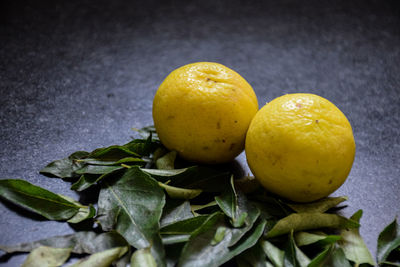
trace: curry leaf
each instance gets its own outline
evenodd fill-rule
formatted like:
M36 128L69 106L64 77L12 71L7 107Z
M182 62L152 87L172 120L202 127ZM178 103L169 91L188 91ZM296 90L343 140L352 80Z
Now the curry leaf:
M98 220L104 230L114 229L122 235L133 246L138 249L151 247L152 254L160 266L163 264L164 252L159 234L158 235L159 223L166 197L156 181L137 167L133 166L132 168L128 169L120 179L116 179L112 181L104 181L104 187L101 189L98 204L99 209L98 212L99 215Z
M326 266L326 264L325 263L332 252L334 248L334 246L332 245L330 246L328 246L312 260L308 266L311 267L319 267Z
M148 126L140 129L132 128L132 130L136 131L144 138L148 138L149 136L153 136L154 139L158 140L158 138L156 130L154 126Z
M98 234L92 231L82 231L77 233L61 236L57 236L49 238L28 243L23 243L12 246L0 246L0 249L8 253L21 252L28 252L32 250L41 246L47 246L57 248L72 248L72 253L81 254L90 254L116 247L127 246L128 244L124 238L119 234L113 231L109 232L103 233Z
M310 267L317 267L315 266L321 267L325 266L336 267L350 267L352 266L348 260L347 260L343 251L340 247L336 247L332 245L327 247L327 248L314 258L310 264Z
M125 170L125 168L119 167L117 168L113 168L109 169L104 173L100 175L98 174L92 174L86 173L82 174L78 181L73 184L72 183L71 190L82 191L86 189L99 182L107 177L109 177L119 173L121 171Z
M158 148L163 147L161 143L157 140L156 134L152 133L150 133L147 137L146 139L135 139L128 143L122 146L137 154L141 156L148 156L152 153Z
M124 164L130 164L141 165L146 162L146 161L140 158L134 157L126 157L116 161L107 161L99 160L92 158L87 158L79 160L77 160L77 162L81 162L92 165L99 165L108 166Z
M253 176L245 176L245 177L238 179L234 179L235 187L239 189L246 194L251 193L255 191L261 187L261 186L257 179Z
M79 162L79 159L83 159L89 155L89 153L84 151L78 151L71 154L71 155L66 158L59 160L54 161L50 163L40 171L40 173L51 177L68 178L73 178L78 176L80 176L75 174L75 171L83 167L86 164L83 162Z
M189 234L177 234L173 235L162 235L162 243L165 245L169 245L181 243L187 242L189 240L190 236Z
M233 177L232 175L230 186L223 192L221 196L215 197L216 202L224 213L231 218L232 227L239 228L241 229L237 231L233 230L231 232L232 234L231 239L230 246L235 244L246 232L252 228L254 223L260 215L259 209L250 203L245 196L240 190L236 192L234 184Z
M284 265L284 260L285 252L281 250L267 240L260 240L260 244L263 250L271 262L277 267L283 267Z
M238 207L238 203L236 191L233 182L233 176L231 176L230 182L230 186L225 190L224 191L221 196L219 196L215 197L215 202L219 205L221 209L226 215L232 219L232 220L234 224L237 220L238 215L237 213ZM242 225L237 225L239 226L235 226L235 227L239 227Z
M163 188L167 192L168 196L172 198L173 199L192 199L196 197L202 193L202 190L200 189L190 189L180 188L172 186L159 182L158 181L159 186Z
M177 152L175 151L171 151L156 160L156 165L157 169L171 170L174 169L174 164L177 154Z
M343 251L346 256L346 258L352 261L358 265L364 263L372 265L375 265L375 263L370 252L367 247L359 233L359 228L353 229L345 229L341 231L341 235L342 239L338 243L343 250ZM362 215L362 210L359 210L350 218L358 223Z
M286 204L295 211L301 213L307 212L308 213L319 213L317 212L323 213L328 210L347 200L348 198L344 196L340 197L328 197L321 200L309 203L303 204Z
M389 255L395 250L400 248L400 230L399 223L398 225L396 218L395 220L385 227L383 231L379 234L378 240L377 253L377 259L379 263L386 261Z
M61 266L69 257L71 252L71 248L56 248L44 246L40 246L32 251L24 262L20 267L52 267Z
M164 206L162 217L160 221L160 226L163 227L170 224L187 219L192 218L193 216L191 209L190 202L186 200L177 200L169 199L171 200L167 201L165 207Z
M178 221L174 223L167 225L160 229L160 233L164 235L183 234L191 234L195 231L204 223L209 219L209 215L202 215L198 216Z
M143 249L136 250L132 255L131 260L131 267L157 267L157 266L156 262L149 249L147 248Z
M194 232L182 251L178 266L219 266L245 250L255 245L265 229L265 223L264 221L254 225L254 227L238 242L234 246L229 247L231 240L231 232L232 230L225 222L223 214L219 213L214 213L205 223ZM220 227L227 227L226 232L223 239L218 243L213 246L210 246L215 236L216 231Z
M102 148L100 148L96 149L90 153L87 157L88 158L92 158L105 161L117 161L123 158L130 157L136 157L140 158L141 156L124 146L114 145L111 146Z
M307 267L310 262L310 260L296 245L293 236L293 229L289 235L289 238L285 252L284 256L284 260L285 266L294 266Z
M67 221L67 222L72 223L78 223L90 218L92 218L95 216L96 212L95 208L91 205L88 206L82 207L81 207L76 214Z
M191 205L191 211L193 214L197 214L197 211L205 210L206 209L211 209L209 208L213 209L218 207L218 203L217 205L216 201L211 201L211 202L204 204L195 205Z
M280 219L289 215L293 213L293 212L285 203L278 199L273 197L262 194L263 195L257 195L256 194L255 199L253 195L248 195L249 198L252 197L250 200L252 201L253 205L257 206L261 212L261 217L266 220L269 221Z
M32 184L24 180L16 179L5 179L0 181L0 196L5 199L25 208L41 215L50 220L68 220L79 212L80 208L84 208L87 206L84 206L75 201L69 201L64 197Z
M223 226L219 226L221 227L218 227L215 233L214 237L211 242L211 246L214 246L221 242L224 238L228 228Z
M242 253L237 256L236 260L238 267L267 267L272 266L279 267L281 266L273 265L267 261L266 256L263 249L260 244L260 242L259 241L256 245L246 250Z
M82 259L75 263L67 267L90 267L94 266L99 267L107 267L109 266L115 261L121 257L128 251L128 247L117 247L115 248L114 248L99 252L95 253L84 259Z
M214 168L202 166L194 166L186 168L170 170L142 169L145 172L151 175L155 179L162 182L170 181L169 185L186 188L193 189L201 189L205 192L220 192L228 186L229 186L229 180L230 176L229 172L228 172Z
M177 222L166 226L161 229L160 232L162 235L162 239L164 244L174 244L188 241L190 236L198 231L204 225L209 225L211 220L211 223L215 221L215 217L220 213L209 215L202 215Z
M326 245L334 243L341 239L341 236L337 235L327 235L323 233L313 233L300 231L295 234L295 240L297 245L299 246L303 246L312 244L317 243L322 245Z
M291 230L298 231L323 228L355 228L359 227L359 223L357 222L335 214L313 213L294 213L278 221L273 227L266 235L267 238L278 236L284 234L290 233Z
M110 166L92 165L87 165L76 171L76 173L81 175L84 174L106 174L117 170L124 169L123 167L119 166Z

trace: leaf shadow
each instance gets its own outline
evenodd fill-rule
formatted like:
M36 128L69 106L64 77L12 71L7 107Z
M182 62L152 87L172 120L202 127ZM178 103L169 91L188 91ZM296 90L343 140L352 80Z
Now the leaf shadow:
M246 175L245 171L240 163L236 158L235 160L224 164L217 165L216 168L221 170L222 171L226 171L232 173L235 178L237 179L241 178Z
M4 205L5 207L14 212L18 215L25 218L37 221L46 221L49 219L47 219L43 216L27 209L20 206L10 201L5 199L1 199L1 201Z
M82 191L77 191L76 193L78 194L79 198L79 202L84 205L95 204L98 202L99 193L100 193L101 186L97 185L92 185L92 186Z
M12 257L19 255L27 254L27 252L20 252L6 253L0 252L0 263L5 263L9 261Z

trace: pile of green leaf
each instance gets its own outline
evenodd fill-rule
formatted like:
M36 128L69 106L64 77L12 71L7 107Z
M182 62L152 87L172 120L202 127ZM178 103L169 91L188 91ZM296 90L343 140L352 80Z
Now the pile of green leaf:
M60 178L72 184L71 189L79 192L81 198L88 194L93 203L86 205L62 195L56 194L22 180L14 179L0 180L0 194L2 198L41 215L50 220L65 221L85 229L69 235L52 237L34 242L0 247L5 253L30 252L23 266L61 266L71 257L79 257L71 266L190 266L276 266L355 266L376 264L359 233L359 223L362 211L358 211L350 219L334 213L346 197L328 198L308 204L287 203L267 193L250 177L234 179L229 166L194 166L176 157L176 152L167 151L158 140L153 128L141 129L142 139L136 139L122 146L115 145L90 152L78 151L66 158L52 162L40 172L45 175ZM396 219L378 236L377 261L379 265L400 266L400 233Z

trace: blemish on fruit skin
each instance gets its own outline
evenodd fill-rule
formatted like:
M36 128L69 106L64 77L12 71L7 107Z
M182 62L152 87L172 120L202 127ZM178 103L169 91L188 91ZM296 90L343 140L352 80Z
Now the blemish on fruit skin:
M210 148L207 146L203 146L202 149L204 150L208 150Z
M332 184L333 180L331 178L328 183L328 184Z
M231 143L230 147L229 148L230 151L233 150L234 146L235 148L235 143Z
M175 118L175 116L173 115L169 115L167 118L167 120L170 120Z
M296 103L296 107L301 108L303 106L299 103Z
M217 129L220 129L221 128L221 124L219 120L217 123Z
M225 139L222 139L222 142L225 143L226 142Z
M315 120L315 121L318 125L319 121L319 120Z

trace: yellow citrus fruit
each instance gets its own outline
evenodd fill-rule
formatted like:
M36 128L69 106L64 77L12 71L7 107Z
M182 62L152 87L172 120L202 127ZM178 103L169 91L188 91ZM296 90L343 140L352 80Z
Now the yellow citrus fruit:
M177 151L181 157L191 161L213 164L231 161L244 149L245 136L249 125L258 108L257 98L250 84L236 72L221 64L209 62L199 62L180 67L168 75L157 90L153 103L153 119L156 130L161 141L168 149Z
M248 165L255 176L267 190L288 199L298 202L310 202L327 196L341 186L346 179L351 169L355 155L355 143L350 123L345 116L334 104L322 97L312 94L289 94L277 98L267 104L257 113L252 121L247 134L245 148Z

